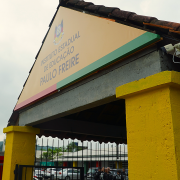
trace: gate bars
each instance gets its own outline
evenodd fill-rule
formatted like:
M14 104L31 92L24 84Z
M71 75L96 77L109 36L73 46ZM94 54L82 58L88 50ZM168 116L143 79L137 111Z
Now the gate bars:
M36 139L35 162L33 166L23 165L16 165L15 174L15 180L31 180L36 178L39 180L49 179L53 180L57 180L61 178L68 180L68 178L72 179L77 179L84 180L84 176L88 180L93 180L93 176L94 170L98 167L106 167L104 168L110 167L111 170L115 172L114 170L125 168L128 172L128 157L127 144L103 143L91 141L80 141L76 139L69 139L47 138L42 137Z
M80 141L76 139L72 140L73 139L63 139L63 140L56 138L38 138L36 141L36 146L35 165L52 166L61 166L66 167L70 166L79 167L84 167L85 169L84 168L85 174L88 170L88 168L93 167L109 167L112 169L120 169L124 168L127 169L128 167L128 157L127 144L104 143L89 141Z
M84 168L82 167L68 167L68 169L63 167L51 166L46 166L46 169L42 169L44 168L44 166L22 165L16 165L16 168L14 172L15 174L15 176L14 180L35 180L33 179L43 180L48 179L53 180L64 179L68 180L72 179L80 180L84 180ZM64 176L63 174L64 171Z

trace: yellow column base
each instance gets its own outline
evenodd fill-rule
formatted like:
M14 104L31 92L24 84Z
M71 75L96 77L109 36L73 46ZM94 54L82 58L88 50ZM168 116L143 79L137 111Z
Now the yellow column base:
M128 153L128 171L130 180L176 180L180 179L180 72L174 72L166 71L137 81L126 84L117 88L116 91L117 98L124 98L126 105L126 119L127 131Z
M35 128L30 127L10 126L6 128L4 128L3 132L6 133L6 143L4 159L3 171L3 175L2 180L14 180L14 172L16 164L21 165L34 165L35 155L36 133L37 134L41 133L40 132L40 130ZM28 180L29 176L27 176L26 179Z

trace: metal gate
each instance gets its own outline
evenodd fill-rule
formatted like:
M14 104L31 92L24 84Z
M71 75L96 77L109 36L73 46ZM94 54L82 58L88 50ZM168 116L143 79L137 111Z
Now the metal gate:
M15 180L46 180L44 179L54 180L63 179L68 180L72 179L77 180L84 180L84 168L82 167L69 167L67 168L55 166L39 166L21 165L16 165L15 174Z
M47 138L43 137L37 139L36 142L35 161L34 166L21 165L17 165L15 172L15 180L28 180L33 178L37 180L50 179L64 179L68 180L73 179L79 179L84 180L84 178L88 180L93 180L93 174L100 168L110 168L113 175L116 175L117 170L125 170L126 175L128 178L128 159L127 144L123 143L121 144L96 142L92 141L80 141L76 139L69 139ZM71 174L71 176L68 175Z
M39 139L37 139L36 148L35 164L38 165L45 165L43 166L52 165L61 165L65 167L69 166L73 166L74 162L74 166L81 167L87 167L86 164L88 164L88 167L109 167L109 165L111 169L116 168L126 168L127 170L128 165L127 148L127 144L104 143L88 141L81 141L69 139L67 140L63 140L55 138L51 138L51 142L50 143L50 139L47 138L45 143L43 138ZM87 169L84 170L87 171Z

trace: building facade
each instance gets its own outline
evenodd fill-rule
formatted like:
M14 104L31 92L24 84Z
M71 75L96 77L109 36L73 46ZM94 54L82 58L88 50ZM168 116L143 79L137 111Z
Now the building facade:
M134 13L113 8L93 4L93 3L76 0L61 0L37 55L12 114L4 131L7 135L3 174L3 180L13 180L15 165L34 165L36 136L57 137L62 140L70 138L80 140L83 146L84 141L92 141L104 143L128 144L128 171L130 180L140 179L160 179L167 180L172 179L176 180L180 179L180 166L179 162L180 146L179 139L180 135L179 112L180 95L179 91L180 83L180 72L179 60L180 24L176 23L158 20L157 18L138 15ZM64 156L64 161L69 162L66 156ZM76 167L78 160L73 163Z

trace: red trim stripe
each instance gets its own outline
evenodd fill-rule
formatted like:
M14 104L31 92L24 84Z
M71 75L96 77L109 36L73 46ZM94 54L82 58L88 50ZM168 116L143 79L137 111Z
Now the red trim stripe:
M16 111L17 110L27 105L28 104L29 104L47 95L57 90L57 85L56 84L52 86L33 96L30 98L16 105L14 110Z

